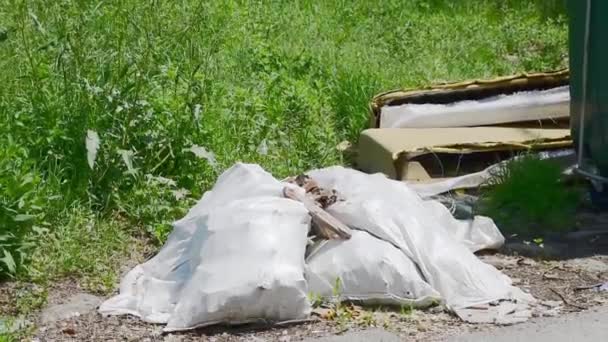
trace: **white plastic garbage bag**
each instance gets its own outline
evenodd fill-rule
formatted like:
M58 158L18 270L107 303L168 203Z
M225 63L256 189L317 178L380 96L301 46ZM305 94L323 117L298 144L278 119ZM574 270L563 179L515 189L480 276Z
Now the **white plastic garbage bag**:
M482 262L461 242L451 234L446 233L445 228L452 225L454 219L443 217L426 204L418 195L402 182L391 180L380 174L370 175L341 167L326 168L308 173L321 187L335 189L347 200L332 205L328 211L344 223L354 228L366 231L396 246L417 265L423 277L443 298L448 307L455 310L502 300L515 300L519 302L530 302L535 301L532 296L511 285L511 279L491 266Z
M401 252L398 248L363 231L354 231L350 240L331 240L326 242L317 250L307 258L306 276L309 284L309 292L327 298L332 298L340 300L354 300L373 305L410 305L416 307L424 307L440 301L440 296L422 277L413 261Z
M303 206L294 201L273 197L254 197L249 199L233 201L209 214L207 221L207 232L200 243L191 247L197 254L191 258L195 264L192 277L187 283L166 327L166 331L178 330L219 323L244 323L257 320L284 321L306 318L310 310L303 270L305 250L310 218Z
M120 294L103 303L99 309L102 314L132 314L152 323L168 323L166 331L182 330L217 323L241 323L262 319L273 321L297 320L307 317L310 311L304 274L304 257L310 218L302 204L281 197L283 184L256 165L237 164L222 175L212 190L206 194L184 219L177 222L166 244L156 257L130 271L121 282Z

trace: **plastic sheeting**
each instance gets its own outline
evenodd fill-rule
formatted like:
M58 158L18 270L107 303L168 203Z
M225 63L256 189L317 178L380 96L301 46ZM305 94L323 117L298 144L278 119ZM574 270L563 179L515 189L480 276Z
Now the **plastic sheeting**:
M256 165L237 164L220 176L217 183L190 211L185 218L175 223L174 230L157 256L131 270L121 282L119 294L102 304L99 310L102 314L133 314L148 322L167 323L165 330L171 331L218 323L243 323L260 319L277 322L302 319L308 315L310 307L306 294L310 292L328 293L331 280L339 278L343 289L350 298L399 304L406 302L422 305L429 299L438 299L465 319L468 307L504 300L476 321L512 322L509 317L524 319L530 316L526 306L535 299L512 285L510 279L490 265L483 263L471 252L477 249L502 244L502 237L492 222L482 218L471 222L456 221L441 204L423 200L404 183L390 180L381 175L367 175L354 170L336 167L313 171L308 174L322 187L336 190L344 200L332 205L328 211L357 232L350 240L329 242L308 259L307 268L304 261L310 217L300 203L283 198L281 192L285 184L275 179Z
M448 192L455 189L464 189L477 188L489 182L496 174L500 174L503 170L507 163L521 157L514 157L514 158L494 164L481 171L457 177L448 178L440 181L424 183L414 182L407 182L408 186L419 194L422 198L428 198L440 194ZM571 168L575 162L574 158L575 154L573 149L559 149L561 150L542 151L535 154L538 158L543 160L547 159L551 159L561 163L564 167L566 174Z
M568 85L546 90L538 90L522 92L506 95L494 96L479 100L468 100L445 104L406 104L395 106L385 106L381 108L380 128L429 128L478 126L517 122L532 121L554 118L554 119L568 117L570 97Z

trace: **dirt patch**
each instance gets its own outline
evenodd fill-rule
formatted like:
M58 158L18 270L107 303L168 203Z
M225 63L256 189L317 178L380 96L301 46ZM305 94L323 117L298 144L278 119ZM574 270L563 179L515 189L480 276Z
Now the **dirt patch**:
M16 310L15 305L15 300L17 289L17 287L15 283L4 282L6 283L0 283L0 316L10 316L14 315Z
M97 313L93 312L44 326L39 326L36 335L40 341L118 341L276 341L287 342L339 334L349 331L363 330L375 327L379 327L394 333L407 340L422 341L436 341L467 332L489 329L491 325L476 325L463 322L456 317L437 308L424 311L415 310L411 313L405 313L384 308L376 309L363 309L359 318L347 321L314 319L304 323L280 326L254 325L231 327L219 326L174 334L162 334L162 325L142 323L138 318L129 316L117 317L103 317ZM566 260L556 261L537 261L530 258L500 254L480 255L482 260L494 265L512 278L515 284L535 296L538 300L553 302L562 306L560 315L578 311L608 303L608 293L583 288L607 279L608 273L602 271L599 263L608 265L608 258L599 256L579 259L575 262ZM49 302L57 303L80 289L72 282L68 282L64 287L55 287L49 294Z
M366 326L354 321L345 325L337 322L314 319L309 322L280 326L266 326L262 325L231 327L218 326L186 332L173 334L163 334L161 325L146 324L131 316L117 317L103 317L99 314L93 313L77 317L48 326L39 328L37 336L40 341L81 341L85 340L94 341L189 341L274 341L287 342L342 334L348 331L357 331L371 328L380 327L409 340L424 341L433 341L463 332L476 330L480 327L464 323L457 318L445 312L434 312L416 311L408 315L403 315L398 312L384 311L369 312L373 318Z
M505 255L495 255L491 256L479 256L483 260L494 265L512 278L515 285L530 293L540 301L558 301L562 302L564 312L577 312L591 307L608 303L608 292L599 292L589 287L608 280L608 272L602 270L597 264L608 265L608 257L598 256L576 259L576 263L570 260L544 260L538 261L529 258Z

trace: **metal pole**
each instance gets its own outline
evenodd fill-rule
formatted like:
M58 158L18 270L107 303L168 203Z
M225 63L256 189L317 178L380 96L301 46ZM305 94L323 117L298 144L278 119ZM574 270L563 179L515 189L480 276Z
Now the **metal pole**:
M578 160L578 169L582 169L583 159L583 140L585 128L585 119L587 108L587 88L589 43L590 27L591 0L586 0L585 30L584 34L584 38L582 74L582 94L579 123Z

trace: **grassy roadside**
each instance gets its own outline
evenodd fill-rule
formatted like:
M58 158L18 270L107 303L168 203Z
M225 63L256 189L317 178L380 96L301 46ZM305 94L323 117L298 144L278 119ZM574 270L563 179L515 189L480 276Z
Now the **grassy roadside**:
M90 290L108 294L116 283L118 268L134 244L160 244L169 230L169 223L187 210L223 169L237 161L256 162L280 177L327 165L347 162L335 147L343 140L354 142L367 121L367 102L377 92L394 88L418 86L434 82L554 69L565 65L567 31L564 18L546 1L451 1L433 0L365 2L325 1L273 2L215 1L38 1L1 0L0 9L0 201L0 277L46 286L63 277L76 277ZM18 314L26 314L36 309L25 305Z

